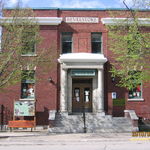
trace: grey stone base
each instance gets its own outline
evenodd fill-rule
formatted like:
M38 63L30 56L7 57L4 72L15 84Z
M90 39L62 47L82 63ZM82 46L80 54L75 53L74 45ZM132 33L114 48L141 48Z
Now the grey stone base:
M130 119L122 117L113 117L109 115L105 115L101 113L91 114L93 113L86 113L86 130L88 133L109 132L131 132L132 130L132 124L130 120ZM54 126L49 128L49 132L52 133L83 133L84 131L84 126L83 115L79 113L80 114L57 113L59 114L56 114L56 118L54 122Z

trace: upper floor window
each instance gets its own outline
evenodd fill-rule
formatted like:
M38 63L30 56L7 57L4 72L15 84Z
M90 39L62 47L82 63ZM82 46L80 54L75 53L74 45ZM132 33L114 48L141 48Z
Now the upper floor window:
M72 51L72 33L70 32L63 32L62 35L62 53L71 53Z
M92 49L92 53L101 53L102 43L101 36L103 35L100 33L92 33L91 36L91 43Z
M31 70L23 70L22 73L21 88L21 98L24 99L34 99L35 97L35 71Z
M30 32L26 31L22 33L22 55L34 55L35 53L35 33L34 32Z

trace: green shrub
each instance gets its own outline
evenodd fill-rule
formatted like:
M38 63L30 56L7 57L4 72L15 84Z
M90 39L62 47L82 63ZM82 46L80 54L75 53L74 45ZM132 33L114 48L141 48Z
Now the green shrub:
M113 99L113 106L125 106L125 99Z

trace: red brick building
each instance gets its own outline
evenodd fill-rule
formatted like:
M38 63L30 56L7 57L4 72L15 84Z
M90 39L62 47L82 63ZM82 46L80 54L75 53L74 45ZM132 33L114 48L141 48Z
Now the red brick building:
M46 73L42 73L42 69L38 66L34 72L37 82L24 81L16 86L9 87L9 91L2 92L0 95L0 104L2 104L13 112L13 101L21 99L36 99L36 109L37 125L48 125L49 110L56 110L57 112L70 114L77 114L82 112L83 103L86 112L97 114L99 113L104 115L123 116L125 110L135 110L138 117L150 118L150 111L149 84L147 87L141 86L136 89L131 93L130 93L125 89L116 86L116 81L111 76L109 70L111 66L112 54L108 47L108 32L106 25L110 24L114 25L117 18L123 19L127 16L129 12L123 9L113 9L109 10L105 9L62 9L41 8L37 9L34 9L35 14L40 26L40 33L43 38L43 41L39 47L47 48L51 47L51 55L52 65L48 68ZM141 24L144 29L144 25L150 24L150 10L140 10L138 18L142 20ZM114 101L123 101L125 98L125 104L119 105L116 106ZM37 46L36 50L33 50L31 55L34 57L40 48ZM115 18L112 18L110 11L119 15ZM26 95L27 89L30 94ZM148 32L150 32L150 28L148 28Z

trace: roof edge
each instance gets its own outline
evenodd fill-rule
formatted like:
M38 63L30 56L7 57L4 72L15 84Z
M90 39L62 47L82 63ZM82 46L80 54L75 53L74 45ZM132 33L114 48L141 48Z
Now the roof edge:
M78 10L83 11L128 11L128 9L124 8L65 8L51 7L33 7L30 9L37 10L57 10L72 11L70 10L76 11L80 11ZM150 11L150 9L134 9L132 10L141 11ZM14 8L12 7L7 7L4 9L9 10L15 9L15 6ZM26 7L29 8L31 7Z

